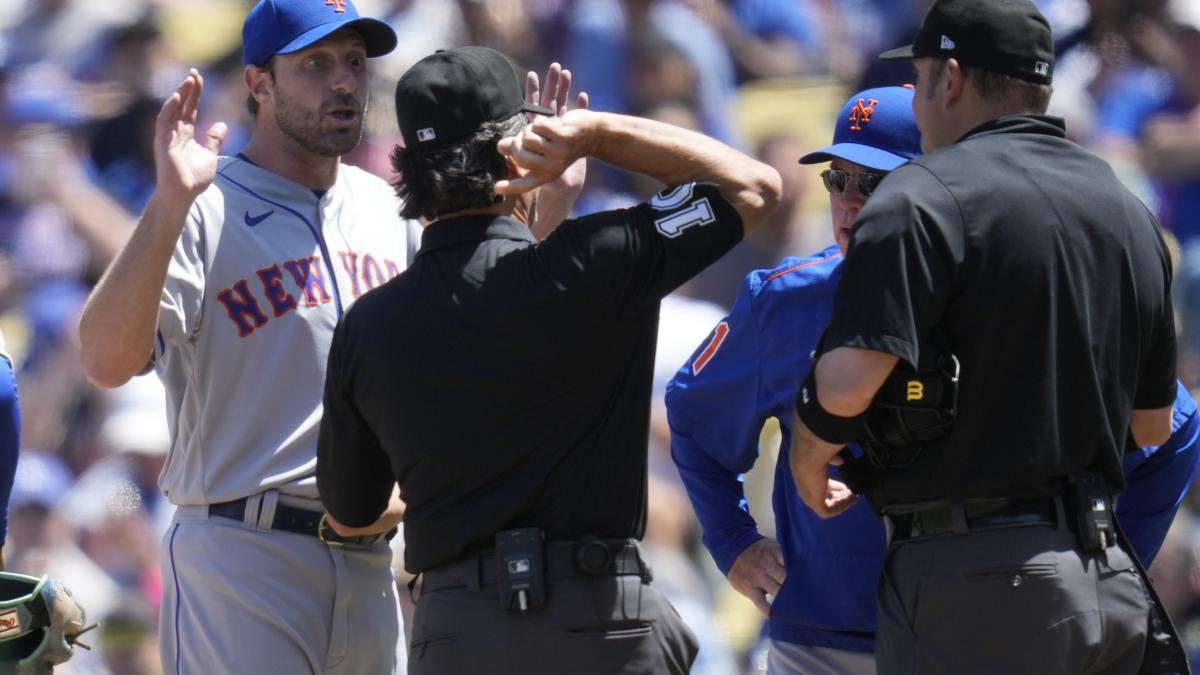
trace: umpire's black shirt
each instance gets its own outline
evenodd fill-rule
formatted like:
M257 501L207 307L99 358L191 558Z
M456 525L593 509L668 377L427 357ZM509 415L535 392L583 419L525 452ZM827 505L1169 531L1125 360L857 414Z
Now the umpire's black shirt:
M1173 317L1169 300L1170 262L1152 215L1117 179L1107 164L1065 139L1061 119L1013 115L982 125L954 144L918 158L890 173L858 216L835 301L826 347L845 345L887 352L915 364L921 339L940 328L962 363L958 421L944 444L926 449L911 468L888 471L870 497L873 507L951 498L1044 496L1058 491L1059 479L1089 466L1103 470L1115 490L1123 486L1121 456L1126 444L1131 410L1171 406L1175 395Z
M548 539L567 539L590 533L605 537L641 537L646 513L646 470L651 384L660 299L741 241L742 223L738 213L713 184L685 184L636 207L567 220L539 245L523 223L507 217L469 216L435 222L426 229L419 255L409 270L355 302L337 329L330 352L318 456L317 482L325 506L338 521L351 526L367 525L382 511L394 480L399 482L405 501L406 568L414 574L453 560L471 548L491 547L497 531L524 526L542 527Z

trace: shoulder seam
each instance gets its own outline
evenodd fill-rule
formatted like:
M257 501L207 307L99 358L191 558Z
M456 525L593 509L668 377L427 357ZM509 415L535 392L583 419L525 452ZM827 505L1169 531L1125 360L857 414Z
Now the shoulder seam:
M840 251L819 259L807 261L773 273L768 276L760 285L763 286L775 279L798 270L805 268L822 264L834 259L842 256Z

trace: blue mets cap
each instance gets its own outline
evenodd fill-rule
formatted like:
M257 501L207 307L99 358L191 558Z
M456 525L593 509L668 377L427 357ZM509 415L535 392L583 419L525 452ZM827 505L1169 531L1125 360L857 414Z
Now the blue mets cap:
M361 34L365 42L367 57L377 57L391 52L397 46L397 36L388 24L377 19L361 17L351 0L259 0L248 14L243 26L243 61L245 65L263 66L274 54L287 54L306 48L343 27L352 27Z
M798 160L803 164L821 163L837 158L880 171L891 171L921 153L920 136L912 109L913 89L908 86L891 86L864 90L850 97L839 112L831 145L805 155Z

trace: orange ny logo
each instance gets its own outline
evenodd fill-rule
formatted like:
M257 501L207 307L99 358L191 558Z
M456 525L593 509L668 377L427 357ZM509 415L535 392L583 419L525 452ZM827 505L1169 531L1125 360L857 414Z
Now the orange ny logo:
M879 102L875 99L869 99L864 105L864 101L861 97L856 103L850 114L849 120L851 123L850 129L853 131L861 131L862 125L870 122L872 116L875 111L875 107Z
M328 6L334 7L334 11L338 13L345 13L345 8L347 3L346 0L325 0L324 4Z

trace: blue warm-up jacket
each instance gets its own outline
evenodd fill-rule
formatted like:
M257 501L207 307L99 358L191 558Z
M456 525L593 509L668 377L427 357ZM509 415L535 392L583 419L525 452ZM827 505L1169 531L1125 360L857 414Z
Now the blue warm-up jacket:
M784 553L787 578L771 609L768 631L773 640L855 651L874 650L875 590L885 551L884 527L864 499L836 519L822 520L804 505L797 494L788 466L792 412L799 382L810 368L810 355L830 317L842 257L835 246L806 259L788 258L778 268L750 273L729 315L719 323L667 386L666 402L672 437L672 454L703 529L703 541L722 573L727 573L740 552L762 537L748 511L741 476L756 463L761 426L770 418L778 419L783 434L772 499L778 540ZM1195 471L1200 427L1194 401L1180 384L1176 403L1172 438L1162 446L1127 455L1125 465L1128 486L1118 499L1116 512L1140 558L1148 564L1154 558Z

